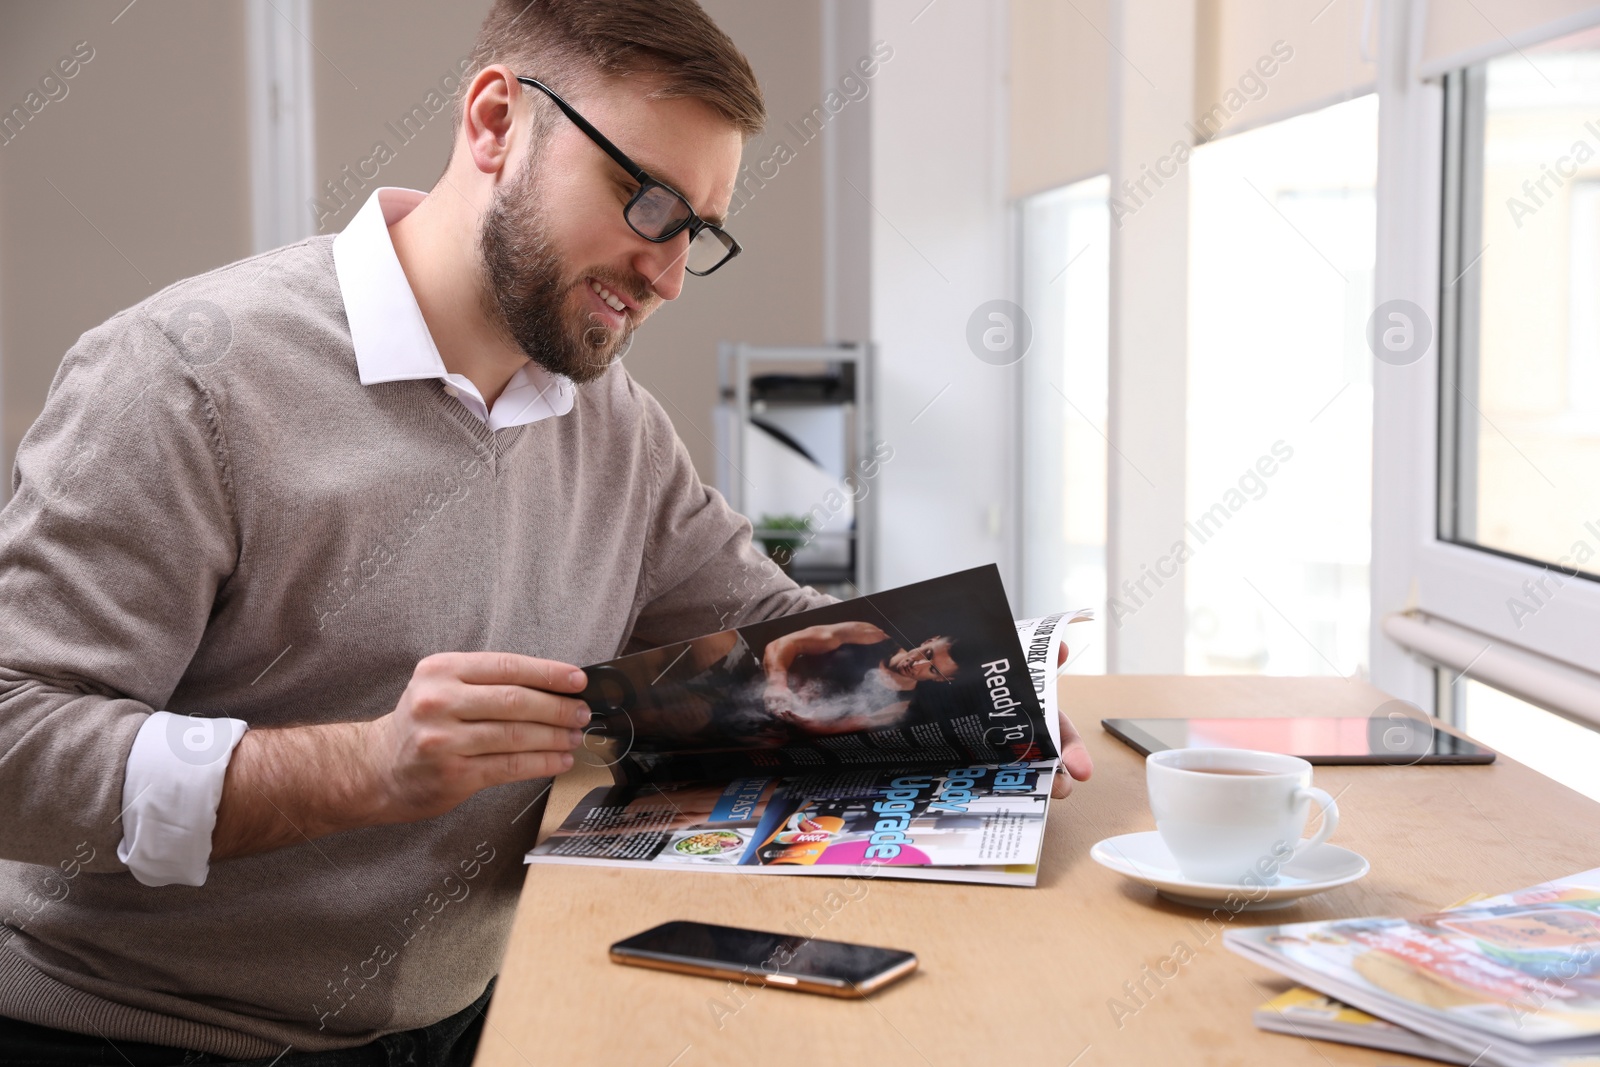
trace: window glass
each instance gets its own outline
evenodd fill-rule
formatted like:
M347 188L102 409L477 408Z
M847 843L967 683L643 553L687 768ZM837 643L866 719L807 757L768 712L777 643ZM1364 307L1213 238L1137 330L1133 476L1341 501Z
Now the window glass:
M1445 345L1441 405L1446 490L1440 529L1446 539L1600 575L1600 226L1600 31L1591 31L1493 60L1454 77L1452 134L1463 148L1446 163L1459 169L1459 216L1447 204L1446 224L1458 227L1447 239L1442 309L1458 318L1457 342Z
M1191 673L1352 674L1365 670L1368 650L1372 399L1371 353L1364 337L1373 299L1378 100L1367 96L1200 146L1192 158L1186 514L1188 525L1186 669Z
M1022 609L1026 615L1043 615L1066 608L1093 607L1098 611L1105 602L1107 486L1106 441L1108 366L1109 222L1106 179L1102 176L1030 198L1022 204L1023 304L1032 328L1032 345L1022 361L1023 401L1023 574ZM1074 650L1068 673L1102 673L1106 667L1104 642Z
M1469 735L1503 754L1593 799L1600 800L1600 732L1561 717L1487 685L1466 677L1455 682L1461 707L1461 726Z

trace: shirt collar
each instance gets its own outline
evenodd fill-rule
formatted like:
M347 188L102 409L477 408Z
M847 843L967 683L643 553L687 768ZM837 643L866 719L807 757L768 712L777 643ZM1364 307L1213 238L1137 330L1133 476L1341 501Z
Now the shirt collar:
M405 380L442 379L456 387L458 398L496 430L567 413L575 402L575 385L566 377L553 374L530 360L514 375L492 409L485 412L481 397L468 379L447 370L396 254L388 229L421 203L426 194L409 188L377 188L333 242L335 268L351 332L361 384L368 385Z

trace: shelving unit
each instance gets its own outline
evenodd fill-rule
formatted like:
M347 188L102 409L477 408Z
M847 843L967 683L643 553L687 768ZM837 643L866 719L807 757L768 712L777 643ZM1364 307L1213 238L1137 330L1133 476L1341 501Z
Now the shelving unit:
M796 581L848 599L873 590L876 498L870 345L854 343L831 346L758 346L724 341L718 351L719 393L717 428L717 486L733 507L758 524L765 515L822 516L824 527L801 536L809 541L795 553L790 569ZM776 477L752 465L772 461L806 477ZM755 538L792 535L792 531L762 529L757 525Z

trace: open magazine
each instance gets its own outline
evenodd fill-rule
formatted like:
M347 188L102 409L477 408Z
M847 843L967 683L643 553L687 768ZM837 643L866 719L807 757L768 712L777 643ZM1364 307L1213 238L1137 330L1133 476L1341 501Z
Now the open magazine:
M1090 617L1084 612L1013 622L996 567L991 565L642 652L586 668L589 681L583 695L593 712L615 784L591 791L551 835L526 855L526 862L764 873L881 876L1024 885L1034 885L1059 745L1055 678L1069 623Z
M1600 1065L1600 868L1537 886L1412 919L1370 918L1314 922L1227 931L1223 940L1230 949L1337 1000L1467 1054L1468 1061L1492 1067Z

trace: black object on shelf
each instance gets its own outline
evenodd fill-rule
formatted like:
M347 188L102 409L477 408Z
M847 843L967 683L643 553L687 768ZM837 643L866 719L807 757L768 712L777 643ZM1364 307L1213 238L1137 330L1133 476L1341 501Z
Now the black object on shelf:
M790 576L796 584L815 586L823 585L854 584L856 580L855 567L840 565L832 566L791 566Z
M838 404L855 402L856 396L856 366L852 361L835 364L837 369L825 374L802 375L794 374L769 374L753 376L749 379L749 399L753 402L778 403L815 403ZM725 387L722 392L725 399L733 399L733 390Z

